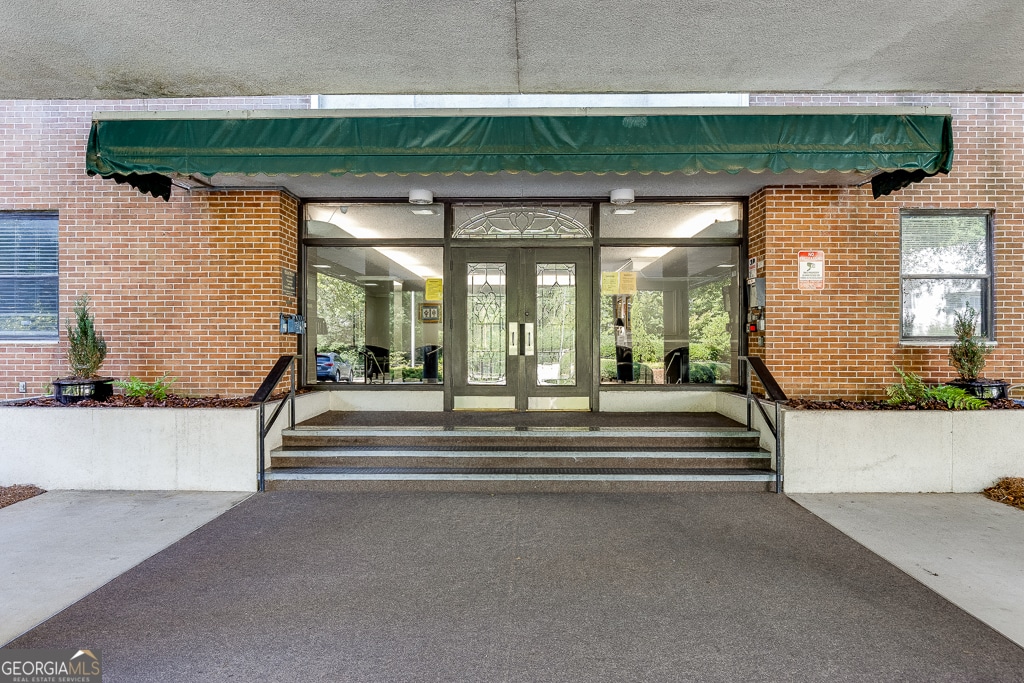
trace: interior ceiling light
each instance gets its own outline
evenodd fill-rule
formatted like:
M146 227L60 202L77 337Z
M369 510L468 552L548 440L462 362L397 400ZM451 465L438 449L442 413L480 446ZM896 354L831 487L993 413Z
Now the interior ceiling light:
M618 207L613 209L611 213L614 215L632 215L637 212L637 208L628 208Z
M312 267L320 269L326 269L330 268L330 265L324 264L312 264Z
M431 191L423 189L414 189L409 191L409 197L408 201L413 204L421 205L425 205L433 203L433 195Z
M617 205L624 205L633 203L635 199L634 190L627 188L621 188L610 191L610 203Z
M437 214L433 208L415 208L410 211L415 215L422 215L420 216L430 215L432 216Z

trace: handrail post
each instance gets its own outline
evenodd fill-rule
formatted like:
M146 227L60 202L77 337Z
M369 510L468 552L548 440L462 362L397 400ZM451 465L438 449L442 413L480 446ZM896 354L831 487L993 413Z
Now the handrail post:
M295 400L296 394L296 380L297 364L294 358L291 362L291 370L290 375L291 379L290 396L290 429L294 429L296 418Z
M781 402L775 401L775 434L776 476L776 493L782 493L783 469L783 459L782 436L783 423L781 421Z
M265 404L261 402L259 406L259 441L258 456L259 460L258 465L258 492L265 492Z
M753 425L752 418L752 387L751 364L744 358L745 373L746 375L746 388L747 428L751 429Z

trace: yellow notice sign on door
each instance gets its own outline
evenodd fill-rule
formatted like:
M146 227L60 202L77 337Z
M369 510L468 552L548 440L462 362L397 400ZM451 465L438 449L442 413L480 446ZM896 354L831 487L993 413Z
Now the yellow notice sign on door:
M439 302L443 301L443 280L440 278L427 278L425 281L425 291L424 300L432 302Z
M619 290L619 295L634 295L637 290L637 273L624 271L620 273Z
M619 294L619 277L620 273L616 271L610 272L602 272L601 281L601 291L603 296L613 296Z
M627 271L623 272L615 271L602 272L601 285L602 296L631 295L636 294L637 288L637 273Z

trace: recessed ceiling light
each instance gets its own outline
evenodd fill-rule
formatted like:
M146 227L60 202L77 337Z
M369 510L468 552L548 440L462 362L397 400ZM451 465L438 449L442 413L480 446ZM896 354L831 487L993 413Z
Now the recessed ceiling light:
M632 208L616 208L612 210L612 214L617 215L631 215L636 213L638 209Z
M733 268L735 264L729 263L722 263L724 264L720 264L716 267L723 268Z
M322 269L326 269L330 268L330 265L324 264L312 264L312 267Z
M411 210L414 215L436 215L435 210L430 208L416 208Z

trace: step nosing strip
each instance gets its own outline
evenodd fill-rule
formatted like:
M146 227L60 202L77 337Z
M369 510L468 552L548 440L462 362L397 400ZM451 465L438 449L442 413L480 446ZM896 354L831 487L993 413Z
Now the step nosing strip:
M621 474L617 475L601 474L460 474L343 474L339 473L323 474L277 474L269 473L266 479L276 481L464 481L633 481L656 482L770 482L775 480L774 474L671 474L661 475L639 474Z

